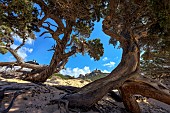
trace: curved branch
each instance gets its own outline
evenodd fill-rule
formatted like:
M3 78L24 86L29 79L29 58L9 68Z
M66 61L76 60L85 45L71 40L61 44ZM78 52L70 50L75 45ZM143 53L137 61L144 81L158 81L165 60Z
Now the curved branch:
M9 47L4 46L0 46L1 47L8 50L15 58L16 59L18 63L23 63L24 61L17 53L17 51Z

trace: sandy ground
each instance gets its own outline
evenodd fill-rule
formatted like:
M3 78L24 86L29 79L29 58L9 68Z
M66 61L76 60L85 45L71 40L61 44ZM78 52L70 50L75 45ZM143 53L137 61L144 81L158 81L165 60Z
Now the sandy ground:
M17 79L16 75L12 80L10 75L7 75L4 79L4 75L0 74L0 89L8 87L19 88L31 88L28 90L23 90L23 93L18 96L9 112L10 113L64 113L66 109L62 104L56 104L49 102L52 100L60 99L62 97L67 93L52 86L65 85L70 86L81 87L89 83L90 82L79 79L74 79L64 80L60 78L54 77L50 79L49 79L42 85L40 85L25 81ZM76 112L70 111L68 112L71 113L120 113L128 113L121 102L116 102L111 98L109 96L105 96L102 100L97 103L96 106L100 111L91 110L87 112L81 112L78 110L74 111ZM153 99L147 99L145 100L138 100L138 102L142 111L142 113L170 113L170 105L165 104L161 102L157 101ZM9 104L12 98L15 91L10 90L5 92L5 97L3 100L2 105L0 109L6 108Z

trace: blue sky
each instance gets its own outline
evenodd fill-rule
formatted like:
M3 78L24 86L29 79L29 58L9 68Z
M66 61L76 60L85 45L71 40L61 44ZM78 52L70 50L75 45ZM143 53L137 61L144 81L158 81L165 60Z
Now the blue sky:
M83 74L88 73L94 70L95 69L99 69L103 71L104 72L111 72L119 63L121 59L122 51L123 50L115 48L111 45L109 45L109 36L105 35L102 31L102 23L101 20L98 24L97 22L94 27L95 27L89 39L98 38L100 38L104 46L104 54L99 61L95 61L86 54L83 57L81 54L77 54L71 57L65 67L66 69L59 72L63 74L68 74L76 77L80 74ZM41 64L49 64L50 61L52 56L53 51L46 51L54 44L54 40L52 39L46 38L45 40L43 37L39 37L39 34L41 33L36 33L36 35L37 39L35 41L31 40L32 39L27 40L26 45L19 50L18 53L18 54L22 56L25 61L32 60L34 59ZM5 61L15 61L14 57L9 53L2 55L0 53L0 62ZM22 40L17 36L15 36L15 43L11 46L14 48L21 43Z

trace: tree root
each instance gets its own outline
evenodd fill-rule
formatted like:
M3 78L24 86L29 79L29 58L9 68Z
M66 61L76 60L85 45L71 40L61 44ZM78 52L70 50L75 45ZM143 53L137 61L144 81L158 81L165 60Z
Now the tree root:
M1 90L0 91L0 113L5 113L9 112L9 111L13 105L14 102L18 95L19 95L25 92L24 90L28 90L30 88L17 88L7 87ZM4 99L5 95L5 91L7 91L8 90L19 90L21 91L16 91L13 95L13 97L8 107L4 109L1 107L5 105L2 105L2 100Z
M133 113L140 113L141 111L139 106L134 96L132 95L139 94L148 98L152 98L163 102L170 105L170 94L168 89L167 89L163 86L159 84L157 85L150 83L149 83L145 81L142 82L142 80L138 81L138 80L133 81L132 79L132 81L128 81L126 82L120 87L122 99L123 99L123 102L126 108Z

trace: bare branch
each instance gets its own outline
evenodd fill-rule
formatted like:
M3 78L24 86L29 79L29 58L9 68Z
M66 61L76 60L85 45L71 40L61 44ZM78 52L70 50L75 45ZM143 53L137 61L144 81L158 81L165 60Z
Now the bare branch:
M46 38L52 38L54 37L47 36L45 38L44 36L44 40Z
M64 54L62 57L63 59L64 57L64 59L69 57L76 53L76 52L77 51L73 50L69 52Z
M49 25L50 26L57 27L55 28L59 27L49 22L43 22Z
M22 42L15 50L15 51L19 51L17 50L19 49L23 46L25 45L25 39L26 41L25 37Z
M44 22L48 17L48 15L46 13L45 15L38 23L39 26L41 27Z
M45 26L41 25L43 26L40 26L49 31L49 33L53 34L55 32L48 26L49 27Z
M46 31L44 31L44 32L40 34L40 37L50 32Z
M67 46L71 46L75 38L74 37L76 36L72 36L69 44L65 45Z

